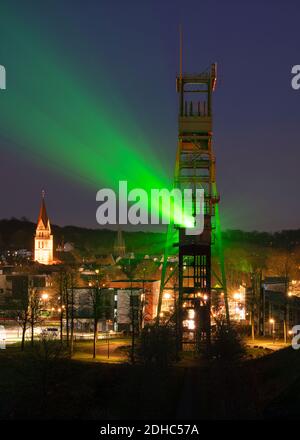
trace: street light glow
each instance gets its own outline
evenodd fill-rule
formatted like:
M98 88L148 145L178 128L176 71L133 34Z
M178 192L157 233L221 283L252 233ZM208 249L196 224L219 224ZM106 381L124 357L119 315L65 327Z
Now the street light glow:
M195 328L195 321L193 319L190 319L187 321L188 327L189 330L194 330Z

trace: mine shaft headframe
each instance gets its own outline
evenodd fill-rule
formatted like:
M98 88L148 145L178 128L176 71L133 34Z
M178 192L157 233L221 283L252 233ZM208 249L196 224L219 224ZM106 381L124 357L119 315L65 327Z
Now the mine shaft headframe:
M180 96L180 115L183 116L185 111L184 104L184 98L186 93L207 93L207 102L208 106L207 111L207 116L211 116L211 102L210 97L211 93L215 90L217 81L217 63L212 63L210 67L201 73L197 74L185 74L179 75L176 79L176 89ZM199 88L196 86L199 85Z
M216 62L211 65L211 75L212 87L212 91L215 91L217 80L217 64Z
M205 84L210 81L210 86L212 91L214 91L216 87L217 77L217 64L216 62L211 64L210 68L206 70L199 74L187 74L179 75L176 79L176 88L178 93L180 92L181 88L181 84L189 83L192 84L192 83L197 84Z
M212 64L209 69L199 74L185 74L177 78L177 90L179 94L178 142L175 177L176 186L183 188L203 188L205 195L204 220L204 228L201 234L193 236L187 234L184 228L179 228L179 320L179 334L182 348L190 347L194 350L201 350L202 345L209 351L211 326L210 316L211 308L211 256L213 207L217 200L213 187L215 180L215 158L212 151L212 126L211 95L216 86L216 64Z

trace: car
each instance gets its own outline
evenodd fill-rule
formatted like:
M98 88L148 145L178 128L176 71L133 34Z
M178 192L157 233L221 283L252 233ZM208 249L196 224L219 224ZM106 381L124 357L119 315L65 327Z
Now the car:
M57 338L59 334L59 331L57 327L49 327L42 329L41 335L44 336L50 336L54 338Z

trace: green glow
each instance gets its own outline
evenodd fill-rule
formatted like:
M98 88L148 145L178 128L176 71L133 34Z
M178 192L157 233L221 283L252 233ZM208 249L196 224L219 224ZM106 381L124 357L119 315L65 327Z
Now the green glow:
M133 118L116 90L116 86L111 84L103 68L97 89L93 91L88 79L84 80L85 76L84 66L69 66L60 52L60 48L34 32L31 27L15 17L10 11L1 11L5 19L1 30L5 41L9 41L9 45L1 48L1 61L7 65L8 78L6 92L2 94L0 107L1 135L15 145L19 153L40 165L49 167L59 173L95 189L95 192L102 187L109 187L116 191L120 180L128 180L129 189L142 187L149 195L152 188L171 188L171 180L164 169L159 158L153 154L152 142L146 140L138 127L137 121ZM162 207L161 217L166 217L165 207ZM191 218L184 221L189 227L192 223ZM176 223L177 209L174 213Z
M226 315L227 324L230 325L230 320L229 309L228 298L227 283L225 267L225 263L223 247L222 235L220 218L219 209L219 205L217 202L215 205L215 220L216 226L215 224L216 236L216 248L219 259L220 268L222 285L224 296ZM216 183L213 183L212 188L213 197L217 197L217 188Z

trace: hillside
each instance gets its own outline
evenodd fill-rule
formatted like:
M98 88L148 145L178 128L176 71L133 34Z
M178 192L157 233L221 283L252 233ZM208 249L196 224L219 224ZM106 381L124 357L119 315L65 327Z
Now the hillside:
M55 249L62 241L74 243L76 249L83 254L90 253L105 254L113 251L114 244L116 237L116 231L105 229L91 229L73 226L66 226L62 227L55 225L51 225L52 231L54 238ZM13 219L4 219L0 220L0 249L19 249L23 248L33 250L33 241L36 225L25 219ZM161 253L164 245L165 234L161 233L141 232L122 232L126 243L126 249L129 251L138 251L148 253L150 248L152 253Z
M106 229L91 229L73 226L67 226L61 227L56 225L52 225L52 230L54 235L55 247L62 242L72 242L80 253L85 254L89 253L98 254L112 253L117 231ZM223 232L224 247L238 246L236 245L248 244L266 247L281 248L292 248L300 244L300 229L295 230L289 230L272 233L255 231L249 232L238 230L230 230ZM0 249L17 249L24 248L32 250L33 246L33 238L36 225L24 218L20 219L11 218L0 220ZM155 254L163 251L166 234L162 233L144 232L126 232L123 233L126 244L127 251L131 251Z

